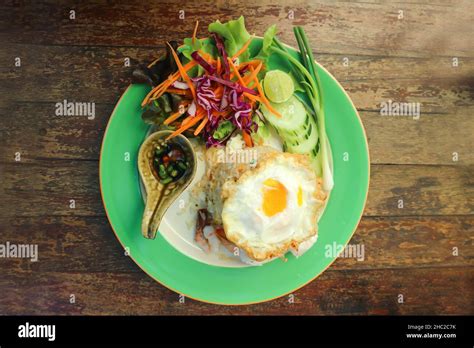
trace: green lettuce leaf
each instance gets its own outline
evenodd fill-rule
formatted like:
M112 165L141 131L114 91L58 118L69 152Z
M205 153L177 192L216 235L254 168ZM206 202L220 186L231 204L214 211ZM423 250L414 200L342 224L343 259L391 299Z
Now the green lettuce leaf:
M216 33L224 39L224 43L226 51L229 56L233 56L251 37L247 30L246 30L244 17L242 15L239 19L235 20L231 20L226 23L222 23L218 20L214 22L209 25L208 29L210 33ZM248 50L242 53L239 57L239 59L241 62L249 60L250 55Z
M257 115L254 115L253 120L258 126L257 131L257 132L250 133L252 138L256 144L262 144L270 135L270 131L269 126L264 123Z
M199 50L206 53L210 54L213 58L217 58L217 49L214 44L213 41L208 38L200 39L196 39L194 43L192 42L192 38L185 38L182 45L178 48L178 52L179 52L185 57L185 61L182 63L186 63L192 60L191 54L195 51ZM200 76L204 73L204 69L200 66L196 66L187 73L192 77Z
M270 55L269 49L272 44L273 44L273 40L276 35L277 31L275 23L267 29L264 35L263 40L262 48L259 54L257 55L266 56Z
M273 44L273 41L276 36L277 31L275 23L267 29L264 35L261 49L260 50L253 58L254 58L262 60L266 62L271 54L270 48Z
M185 38L182 45L177 50L184 55L188 60L192 60L191 54L195 51L200 50L203 52L210 54L213 58L217 58L217 50L212 40L208 38L198 39L193 43L191 38Z
M228 136L234 129L235 127L230 121L226 120L221 122L220 123L217 128L214 132L213 135L214 139L219 140L221 140Z

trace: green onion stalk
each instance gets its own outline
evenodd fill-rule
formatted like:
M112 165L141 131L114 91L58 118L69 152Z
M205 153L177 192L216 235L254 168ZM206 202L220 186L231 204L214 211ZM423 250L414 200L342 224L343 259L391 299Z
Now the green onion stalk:
M315 112L315 120L318 124L320 144L319 162L320 170L322 171L323 187L326 191L331 191L334 185L333 177L329 162L328 143L325 125L325 118L323 98L320 79L317 71L317 67L313 55L303 28L299 27L295 27L294 32L301 53L303 64L289 53L284 45L278 39L274 38L273 44L270 48L270 50L286 58L291 64L293 72L304 87L313 109Z

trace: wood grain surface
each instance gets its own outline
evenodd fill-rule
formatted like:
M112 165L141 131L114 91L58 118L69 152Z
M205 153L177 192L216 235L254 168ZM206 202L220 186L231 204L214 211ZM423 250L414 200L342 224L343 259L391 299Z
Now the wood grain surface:
M40 262L8 258L0 258L0 314L168 314L177 315L252 314L327 315L350 314L474 314L474 138L474 49L473 40L474 3L470 1L352 2L279 0L266 1L226 1L86 2L40 2L6 1L0 5L1 40L0 131L0 243L35 243L40 251ZM257 305L230 307L207 304L187 299L180 304L178 295L155 282L126 256L109 225L100 198L98 166L102 137L113 107L129 83L134 64L151 60L163 52L165 40L189 37L196 19L201 22L200 35L208 24L216 19L227 20L242 15L246 16L247 28L260 36L269 25L277 23L282 41L295 46L292 25L304 25L318 59L342 84L356 105L367 132L371 158L371 181L368 201L363 217L351 243L364 245L366 259L340 258L316 280L294 293L294 303L285 297ZM65 100L96 102L96 118L55 116L55 103ZM389 101L421 103L421 118L380 116L380 103ZM69 209L69 199L75 199L76 209ZM21 67L14 66L16 57L21 57ZM130 59L131 67L123 65L125 57ZM71 9L75 11L76 19L69 19ZM178 18L181 9L185 14L185 21ZM14 161L17 153L21 153L21 161ZM77 301L70 303L71 293Z

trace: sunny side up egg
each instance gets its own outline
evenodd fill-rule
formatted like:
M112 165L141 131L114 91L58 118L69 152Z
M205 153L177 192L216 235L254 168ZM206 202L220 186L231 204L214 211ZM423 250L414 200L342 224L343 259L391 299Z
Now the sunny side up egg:
M317 224L318 214L323 205L317 194L319 188L316 176L311 166L307 156L285 153L274 153L259 161L256 167L247 171L235 182L228 183L223 192L224 201L222 213L222 219L227 239L245 251L249 257L257 261L263 261L281 256L291 249L297 249L298 245L317 235Z

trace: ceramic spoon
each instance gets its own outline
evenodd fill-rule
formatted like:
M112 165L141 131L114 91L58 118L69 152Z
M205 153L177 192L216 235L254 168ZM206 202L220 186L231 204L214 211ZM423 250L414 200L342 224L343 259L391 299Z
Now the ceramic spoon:
M191 182L196 172L197 162L195 153L192 145L186 137L179 135L168 140L165 139L173 132L169 131L159 131L150 135L142 144L139 151L138 162L138 166L141 178L144 185L147 196L142 222L142 233L145 238L154 239L164 215L173 202L179 197L184 190ZM157 146L166 146L167 144L176 145L182 150L188 163L187 169L180 177L168 183L160 178L154 165L155 153Z

